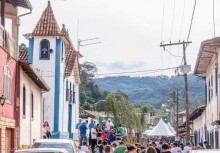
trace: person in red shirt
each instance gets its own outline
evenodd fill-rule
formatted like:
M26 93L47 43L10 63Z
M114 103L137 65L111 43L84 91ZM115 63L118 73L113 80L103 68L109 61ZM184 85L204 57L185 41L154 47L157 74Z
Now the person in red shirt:
M108 137L106 132L102 131L102 135L101 136L102 140L109 138Z

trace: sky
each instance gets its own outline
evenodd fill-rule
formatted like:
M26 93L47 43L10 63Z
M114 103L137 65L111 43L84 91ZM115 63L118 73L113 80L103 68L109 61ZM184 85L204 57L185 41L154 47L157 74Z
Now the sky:
M122 75L140 76L147 75L175 75L174 69L154 72L148 70L163 69L177 67L181 65L183 51L181 45L177 46L167 46L165 51L160 47L160 43L173 43L181 41L186 41L188 36L193 9L195 0L51 0L51 5L60 28L65 24L75 47L77 50L77 39L83 40L95 38L100 38L89 41L82 41L82 44L101 42L97 44L85 46L81 46L79 50L83 56L80 60L80 63L87 61L94 63L98 69L98 77L108 76L112 73L118 73ZM191 74L194 69L201 42L214 37L214 26L215 28L215 36L219 36L220 32L220 2L215 0L214 11L214 23L213 20L213 1L207 0L197 0L189 41L193 41L188 46L186 52L187 64L191 65ZM22 35L23 34L32 32L43 11L47 5L47 0L30 0L33 7L32 14L25 16L21 18L20 35L20 42L29 43ZM20 13L28 12L28 10L20 9ZM133 72L131 73L123 73L125 72Z

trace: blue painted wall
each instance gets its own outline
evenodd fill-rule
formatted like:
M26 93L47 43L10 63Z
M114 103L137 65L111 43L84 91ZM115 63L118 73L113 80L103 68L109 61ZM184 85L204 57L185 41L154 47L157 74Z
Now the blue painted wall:
M60 58L61 60L60 56L61 40L62 39L56 39L56 45L55 56L56 54L55 59L55 86L54 103L54 132L58 132L59 130L59 105L60 95L60 91L63 91L61 90L60 89L60 73L61 75L60 68L60 61L61 63Z
M34 43L34 37L33 37L29 39L29 43L28 54L28 62L29 64L33 64L33 57Z

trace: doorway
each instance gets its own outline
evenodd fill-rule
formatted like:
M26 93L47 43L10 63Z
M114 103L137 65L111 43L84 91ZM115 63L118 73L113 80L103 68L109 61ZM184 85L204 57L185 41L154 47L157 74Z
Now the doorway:
M6 153L13 153L14 151L14 130L9 128L6 128L6 129L5 133L6 131L5 135L6 134L5 141L6 147L5 145L6 151Z

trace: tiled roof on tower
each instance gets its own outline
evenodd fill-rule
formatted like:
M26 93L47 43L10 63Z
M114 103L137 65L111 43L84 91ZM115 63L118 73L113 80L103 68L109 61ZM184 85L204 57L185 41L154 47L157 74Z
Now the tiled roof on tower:
M48 1L48 4L46 8L43 12L40 19L39 20L32 33L26 34L24 35L27 36L59 36L63 35L60 30L56 20L51 6L50 1Z

